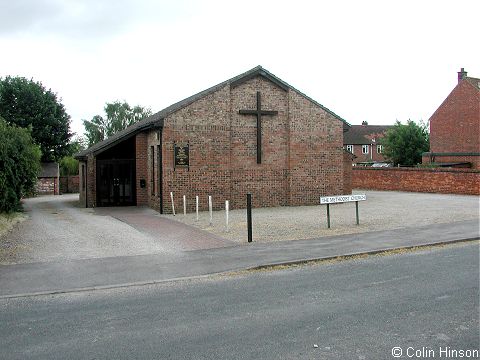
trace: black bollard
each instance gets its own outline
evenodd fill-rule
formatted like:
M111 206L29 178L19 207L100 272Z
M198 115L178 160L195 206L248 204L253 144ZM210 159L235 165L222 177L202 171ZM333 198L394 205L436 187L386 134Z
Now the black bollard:
M252 242L252 196L249 192L247 195L247 219L248 237L248 241L249 243Z

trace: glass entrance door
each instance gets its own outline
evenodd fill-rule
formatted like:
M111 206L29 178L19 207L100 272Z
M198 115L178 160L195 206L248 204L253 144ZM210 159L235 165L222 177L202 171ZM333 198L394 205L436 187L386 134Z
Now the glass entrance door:
M97 160L97 206L118 206L135 205L136 203L135 192L135 160Z

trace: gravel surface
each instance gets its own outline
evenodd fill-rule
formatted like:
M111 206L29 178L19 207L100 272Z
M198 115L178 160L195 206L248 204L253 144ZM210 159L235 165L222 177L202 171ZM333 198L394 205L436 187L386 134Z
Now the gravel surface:
M7 264L93 258L161 253L167 250L151 237L110 216L100 216L94 213L94 209L78 208L78 193L59 196L44 196L23 200L24 211L28 218L10 232L0 238L0 264L5 265Z
M197 223L195 214L160 215L152 209L135 207L131 208L87 209L78 206L78 194L57 196L45 196L24 200L26 219L4 235L0 235L0 264L9 264L152 254L178 254L186 250L224 246L247 243L246 213L244 209L231 211L228 233L225 224L225 211L218 211L213 213L213 226L209 225L209 212L202 212ZM355 225L355 203L331 205L331 230L326 227L326 206L285 207L253 209L253 240L259 242L306 239L335 235L420 226L436 223L446 223L479 218L479 196L469 196L395 192L355 191L367 194L367 201L359 202L360 226ZM195 231L195 227L215 234L217 238ZM186 227L178 221L194 227Z
M253 240L260 242L307 239L328 236L421 226L437 223L445 223L475 219L479 219L479 196L471 196L398 192L366 191L353 191L358 194L367 194L367 201L359 202L359 209L360 225L356 226L355 209L355 203L336 204L330 206L331 224L331 229L327 229L326 205L293 207L261 208L252 210L253 223ZM229 211L229 232L226 231L225 216L225 211L214 211L213 216L213 227L209 223L209 212L201 212L197 223L195 213L185 215L181 214L166 216L236 242L243 243L247 241L246 209Z

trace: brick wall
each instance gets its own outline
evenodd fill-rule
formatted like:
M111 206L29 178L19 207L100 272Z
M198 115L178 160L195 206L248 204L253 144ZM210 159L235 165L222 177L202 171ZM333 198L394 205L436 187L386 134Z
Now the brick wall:
M89 154L87 160L86 164L85 162L87 175L86 191L84 194L86 198L86 202L88 203L88 207L96 207L96 158L91 154ZM82 201L82 196L80 200ZM81 167L81 162L80 165Z
M79 175L74 175L70 176L60 176L60 193L78 193L79 191Z
M35 188L35 193L38 195L58 195L59 193L59 189L58 178L38 178L37 181Z
M352 180L353 188L357 188L371 190L407 191L412 192L445 193L457 194L480 195L480 170L464 169L431 169L409 168L355 168L353 169Z
M147 133L143 132L136 135L135 143L136 151L136 201L139 206L145 205L149 205L149 198L148 191L149 187L148 176L148 144ZM140 180L146 180L146 186L143 188L140 187Z
M452 91L442 104L435 112L430 119L430 151L436 153L457 153L461 152L472 153L480 153L480 92L470 83L466 80L462 80Z

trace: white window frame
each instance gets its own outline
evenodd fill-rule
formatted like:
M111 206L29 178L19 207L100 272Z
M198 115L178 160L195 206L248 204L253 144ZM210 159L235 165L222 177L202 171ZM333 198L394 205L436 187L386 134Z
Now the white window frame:
M352 153L354 153L354 145L347 145L346 148L346 150Z
M377 154L382 154L383 152L383 145L379 144L377 146Z
M370 145L362 145L362 154L369 154L369 149Z

